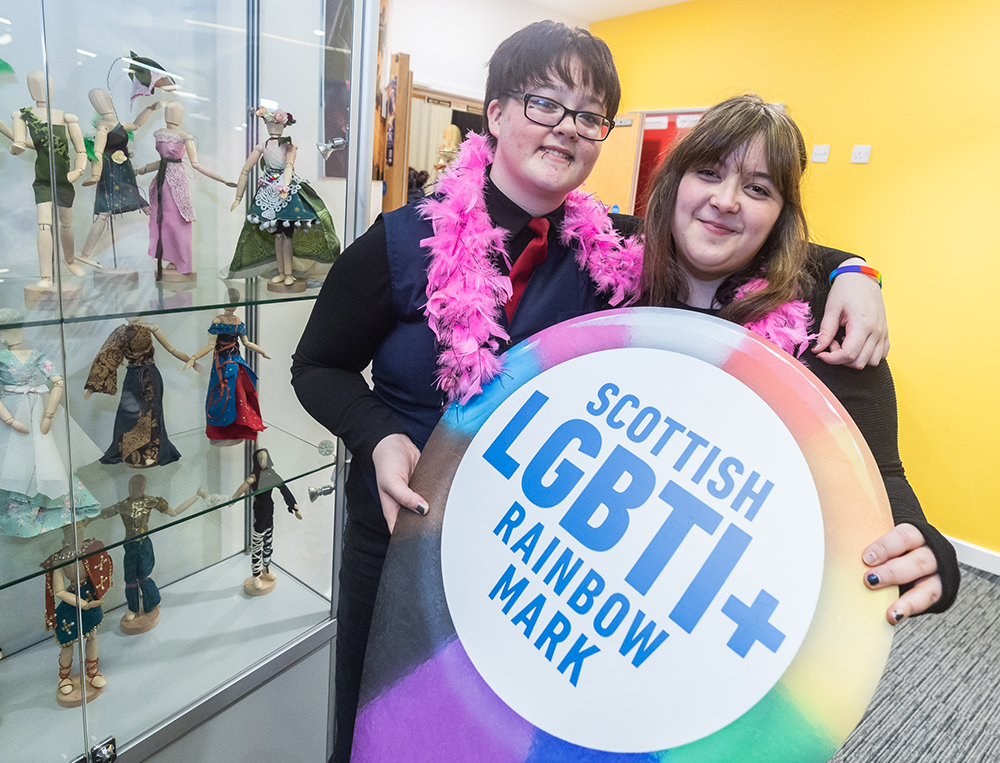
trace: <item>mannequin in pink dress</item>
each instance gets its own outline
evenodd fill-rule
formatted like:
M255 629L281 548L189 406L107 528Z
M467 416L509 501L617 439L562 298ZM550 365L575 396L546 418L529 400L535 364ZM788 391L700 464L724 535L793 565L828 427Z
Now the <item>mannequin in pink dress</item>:
M154 132L156 150L162 159L137 169L137 175L156 171L156 177L149 187L150 215L149 226L150 234L149 255L157 260L157 280L193 280L192 233L191 226L195 219L188 179L181 162L186 153L193 168L205 176L231 187L237 186L200 164L192 136L178 129L184 114L183 104L172 102L164 105L165 127Z

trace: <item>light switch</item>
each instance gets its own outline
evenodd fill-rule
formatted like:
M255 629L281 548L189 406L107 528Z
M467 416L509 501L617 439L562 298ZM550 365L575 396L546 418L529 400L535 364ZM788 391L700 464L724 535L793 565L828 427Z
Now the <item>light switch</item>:
M868 163L869 161L872 145L854 145L851 157L851 163Z
M830 150L830 144L821 145L823 144L815 144L813 148L811 160L814 163L824 163L828 162Z

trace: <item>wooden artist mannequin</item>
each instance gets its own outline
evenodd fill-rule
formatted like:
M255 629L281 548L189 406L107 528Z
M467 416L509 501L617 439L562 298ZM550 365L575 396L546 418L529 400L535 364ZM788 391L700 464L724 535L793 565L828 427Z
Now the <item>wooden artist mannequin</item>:
M159 623L160 615L159 611L160 593L151 576L155 562L152 541L148 533L149 515L155 510L172 517L177 516L192 506L205 493L201 488L191 497L173 509L164 499L145 495L147 483L144 475L136 474L129 480L129 498L106 509L101 513L101 517L119 516L124 524L126 536L124 547L124 576L126 587L127 610L120 622L121 631L128 635L135 635L152 629Z
M232 497L233 501L253 490L259 491L253 498L253 513L254 519L251 546L252 575L243 582L243 589L249 596L260 596L271 592L275 588L277 576L270 569L273 533L273 513L274 507L272 495L274 487L280 491L288 509L299 521L303 518L297 504L288 487L274 471L268 451L263 447L255 452L253 473L238 487Z
M56 193L60 199L58 207L59 231L64 260L69 270L73 275L80 277L85 275L83 268L74 262L74 239L72 227L72 184L82 175L87 163L86 149L77 116L47 107L44 72L32 70L26 77L29 92L35 103L29 112L36 118L47 125L47 121L50 117L53 128L62 127L75 154L75 167L66 174L66 180L70 185L64 193ZM34 184L38 227L37 247L41 280L37 284L38 288L47 289L52 287L52 256L53 252L52 225L51 179L47 168L40 172L36 163L36 180ZM21 110L13 113L13 142L10 148L10 154L19 155L29 148L38 150L33 141L29 139L29 129ZM49 79L49 92L53 92L53 83ZM57 176L56 182L58 190L61 182Z
M196 352L185 364L185 370L193 367L198 359L214 351L214 357L206 404L206 434L214 446L229 446L239 444L248 439L255 440L258 432L263 430L255 386L255 375L239 354L239 344L267 359L271 358L260 346L248 340L240 318L236 314L236 305L224 308L224 314L216 316L210 329L214 341ZM238 384L242 392L242 397L235 392Z
M79 676L71 676L74 645L81 635L76 632L77 626L75 609L83 610L85 649L85 673L87 680L87 701L97 698L108 683L99 670L99 659L96 635L103 617L103 592L110 587L111 561L100 542L81 540L79 560L74 549L74 524L64 526L62 548L47 559L43 566L52 567L46 593L52 597L53 610L51 623L47 604L47 627L55 632L60 646L57 700L63 707L77 707L83 702ZM81 536L88 520L77 522L76 530Z
M191 224L195 219L191 203L188 180L181 167L180 161L185 152L193 168L203 175L234 189L236 184L200 164L194 137L179 129L184 116L184 105L171 101L163 106L166 127L155 132L157 150L163 158L158 162L152 162L135 170L138 175L157 171L157 177L150 186L151 213L150 224L150 255L162 263L162 274L158 271L158 276L170 280L194 280L191 234ZM160 205L160 194L172 200Z
M275 251L278 270L278 274L271 279L271 283L290 285L295 282L292 259L293 245L291 237L279 235L275 237ZM258 145L249 156L240 174L237 185L236 196L230 211L235 210L241 203L246 189L249 173L257 164L263 156L266 142ZM282 186L289 186L294 172L294 165L298 149L292 144L286 155L287 159L281 181ZM282 138L285 125L277 122L264 122L269 138ZM288 192L282 192L280 198L287 198Z
M294 273L296 259L333 264L340 251L340 243L333 225L333 220L324 202L306 180L295 172L297 150L291 138L283 135L285 128L297 122L292 114L280 109L273 110L260 106L250 112L264 121L268 137L251 152L240 174L233 210L239 206L247 188L250 170L259 162L260 171L229 268L229 278L253 278L270 275L277 270L267 287L270 292L294 293L306 290L307 278L296 280Z
M91 176L82 183L86 187L98 184L104 171L104 153L107 143L109 132L115 129L119 122L110 94L103 89L95 88L89 92L90 102L99 116L94 144L96 159L92 164ZM104 232L110 216L114 211L99 211L95 209L95 218L78 259L88 264L101 267L89 259ZM162 102L157 101L143 109L132 123L120 123L126 131L133 132L139 129L148 119L152 113L162 107ZM127 154L122 161L130 164ZM148 214L148 204L144 207Z
M53 386L48 396L44 412L39 423L39 430L43 435L49 433L55 413L62 398L64 385L62 376L52 376L50 380ZM19 328L13 329L8 328L0 332L0 338L8 350L22 363L26 363L32 353L32 349L25 349L23 342L23 330ZM15 431L25 435L30 433L28 427L22 422L16 420L0 399L0 422L10 427Z

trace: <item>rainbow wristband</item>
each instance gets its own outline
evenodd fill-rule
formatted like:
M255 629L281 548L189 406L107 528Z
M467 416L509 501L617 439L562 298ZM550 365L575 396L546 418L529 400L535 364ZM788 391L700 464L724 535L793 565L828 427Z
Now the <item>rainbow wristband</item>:
M877 280L881 289L883 284L882 274L876 269L866 265L842 265L833 270L828 278L831 284L838 275L849 273L860 273L871 277Z

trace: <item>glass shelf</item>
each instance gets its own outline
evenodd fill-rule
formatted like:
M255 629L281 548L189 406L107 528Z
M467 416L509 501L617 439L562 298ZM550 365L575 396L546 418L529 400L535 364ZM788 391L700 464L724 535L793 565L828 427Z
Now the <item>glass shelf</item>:
M127 483L136 473L147 477L146 495L165 498L174 508L193 496L198 487L206 488L213 506L201 499L175 519L155 511L151 515L148 535L153 536L167 529L244 502L248 496L233 499L232 495L246 476L232 467L226 468L221 450L243 449L240 445L232 448L210 450L207 458L182 458L174 463L149 469L132 469L121 464L108 466L96 462L76 469L76 473L105 509L128 497ZM335 455L321 455L318 443L308 442L269 423L268 429L259 435L257 444L272 452L276 470L288 483L335 467ZM62 545L62 531L54 530L31 538L2 537L7 550L0 558L0 591L46 574L39 564ZM101 540L106 551L120 547L125 541L123 524L116 516L89 521L85 529L86 537ZM206 438L201 429L171 434L171 440L181 452L198 453ZM308 497L295 495L301 509ZM276 513L284 510L280 499L276 505ZM74 560L69 560L57 566L66 566ZM221 484L228 477L229 483Z
M2 324L7 327L37 327L123 318L136 315L149 316L207 310L218 310L231 305L245 306L249 305L314 300L322 284L321 280L310 278L305 291L297 293L277 293L266 290L267 279L222 279L218 272L199 272L197 282L157 282L153 271L149 269L137 272L137 283L131 286L95 284L92 273L83 279L65 276L63 283L82 286L81 298L63 301L61 315L58 299L47 299L29 307L25 303L23 288L36 282L37 278L5 276L0 284L0 305L17 308L24 316L24 321ZM236 300L231 299L230 288L236 291Z

